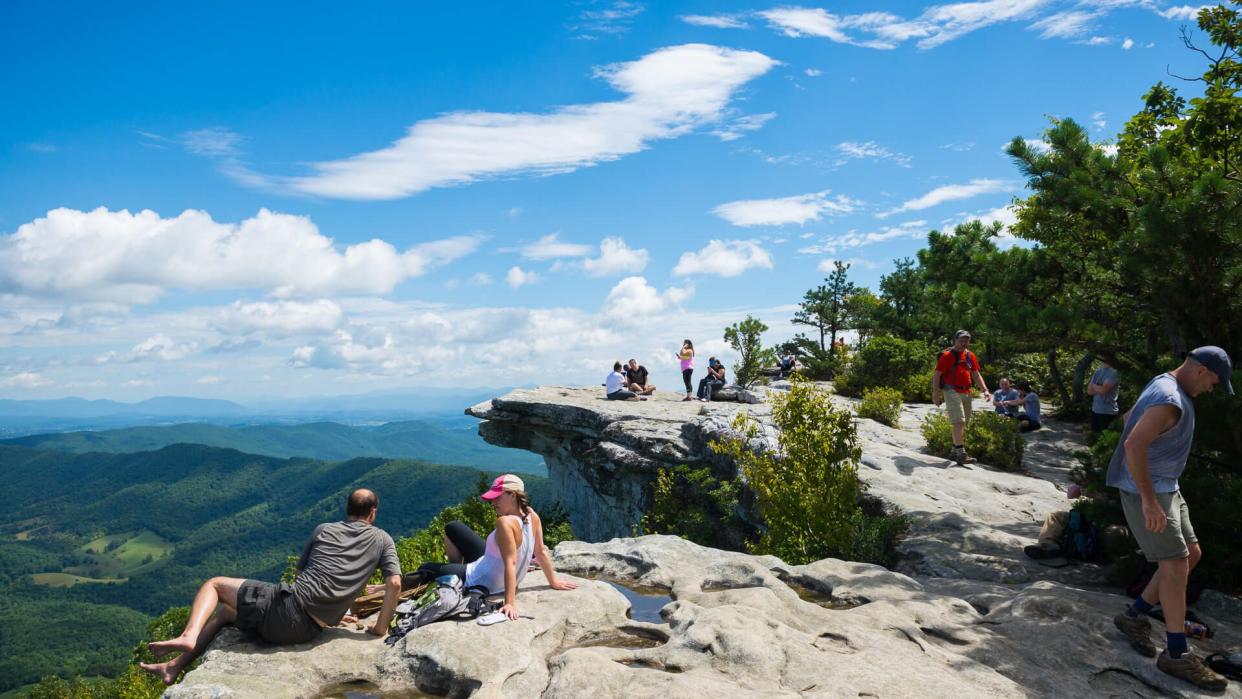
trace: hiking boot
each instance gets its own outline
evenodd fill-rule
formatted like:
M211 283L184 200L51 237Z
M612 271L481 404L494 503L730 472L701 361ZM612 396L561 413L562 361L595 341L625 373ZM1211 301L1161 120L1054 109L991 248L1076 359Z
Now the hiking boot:
M1221 691L1226 689L1228 685L1228 680L1208 667L1201 659L1192 652L1188 651L1179 658L1175 659L1169 656L1167 650L1161 653L1157 661L1157 668L1170 675L1186 681L1202 689L1213 691Z
M960 465L964 463L965 456L965 452L964 448L955 446L950 449L949 460L955 462Z
M1151 638L1151 623L1146 617L1130 617L1124 612L1114 617L1113 621L1116 628L1122 632L1130 642L1132 648L1146 657L1155 657L1158 652L1154 643Z

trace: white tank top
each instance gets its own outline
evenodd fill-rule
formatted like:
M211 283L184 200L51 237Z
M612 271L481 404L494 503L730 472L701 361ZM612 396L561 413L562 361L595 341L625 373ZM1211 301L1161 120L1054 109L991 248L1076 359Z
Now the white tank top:
M487 537L484 556L466 565L466 586L484 586L492 595L505 592L504 569L504 562L495 539L496 534L494 529ZM521 541L518 547L515 565L516 583L520 584L526 573L531 560L533 549L533 537L531 531L531 517L529 516L521 523Z

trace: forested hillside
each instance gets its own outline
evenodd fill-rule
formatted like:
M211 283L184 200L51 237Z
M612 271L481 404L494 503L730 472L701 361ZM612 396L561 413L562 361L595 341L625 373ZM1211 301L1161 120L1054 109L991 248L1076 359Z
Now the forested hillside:
M92 675L120 670L151 615L188 602L200 582L213 575L278 579L288 556L298 553L316 523L342 518L345 494L358 486L373 488L382 498L377 525L398 537L422 527L445 506L463 500L476 490L481 470L414 461L362 458L333 462L305 459L281 459L198 445L179 444L154 451L129 454L71 454L0 444L0 489L7 506L0 516L0 691L38 680L43 674ZM525 476L533 502L550 502L545 478Z

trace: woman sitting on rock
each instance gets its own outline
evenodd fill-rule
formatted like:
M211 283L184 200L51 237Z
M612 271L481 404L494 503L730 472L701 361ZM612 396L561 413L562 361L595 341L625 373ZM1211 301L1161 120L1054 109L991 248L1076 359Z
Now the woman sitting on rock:
M557 579L553 565L543 541L542 523L538 515L529 505L522 480L515 475L508 474L497 477L490 489L481 495L482 499L491 503L497 514L496 525L485 541L461 521L452 521L445 526L444 547L450 563L425 563L418 571L424 579L450 574L459 576L466 586L482 586L492 594L504 593L504 604L500 611L510 619L517 619L516 592L531 563L532 554L544 572L550 587L557 590L571 590L577 588L577 583Z

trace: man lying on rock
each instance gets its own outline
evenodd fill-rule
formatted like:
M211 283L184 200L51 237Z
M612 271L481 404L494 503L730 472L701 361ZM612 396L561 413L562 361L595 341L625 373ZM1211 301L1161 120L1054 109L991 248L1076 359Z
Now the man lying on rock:
M157 658L180 650L180 656L159 664L140 664L143 669L159 677L165 684L172 684L180 672L200 656L223 626L230 623L245 632L276 644L295 644L313 641L324 628L339 624L353 602L378 566L385 578L385 596L379 615L367 633L385 637L401 590L401 569L393 540L386 532L374 526L379 499L371 490L359 489L348 496L345 521L320 524L314 531L297 564L296 582L275 584L248 579L213 577L201 586L195 597L187 624L179 637L149 644Z

